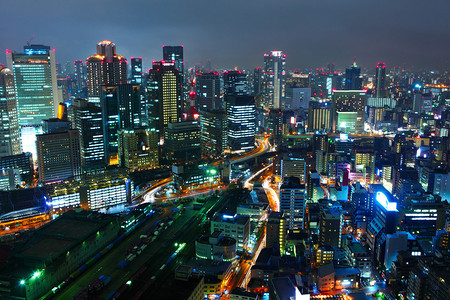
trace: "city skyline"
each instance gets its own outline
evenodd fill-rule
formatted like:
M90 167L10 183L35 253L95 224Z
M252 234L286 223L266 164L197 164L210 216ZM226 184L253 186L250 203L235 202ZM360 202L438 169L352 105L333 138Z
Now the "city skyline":
M25 11L14 1L3 1L0 6L12 11L24 11L20 14L5 14L3 22L3 37L0 43L0 49L20 52L28 40L35 36L31 43L49 45L57 50L56 57L60 64L77 59L85 60L95 50L93 46L100 40L111 40L119 46L120 52L128 59L132 57L143 57L144 72L151 68L151 61L161 59L161 45L185 45L185 63L189 67L210 59L214 69L251 69L263 65L263 53L274 49L281 50L287 54L286 66L289 70L324 66L328 63L335 63L337 69L341 70L350 65L355 56L360 66L369 70L375 69L377 61L386 62L387 67L404 66L411 70L446 70L449 66L449 55L447 50L450 45L446 30L450 24L444 14L450 7L450 3L441 1L430 3L419 2L423 10L433 12L421 14L420 22L415 17L418 1L403 1L389 2L389 10L381 1L363 4L353 0L344 2L326 1L320 6L310 3L288 1L277 6L268 1L258 1L259 5L233 1L225 3L210 3L203 1L184 3L173 1L162 3L152 1L137 3L133 6L106 5L103 1L92 3L81 1L56 6L56 1L48 0L46 5L28 3ZM36 26L36 18L41 12L49 18L39 18L39 26ZM125 17L117 19L109 16L120 12ZM156 14L151 12L167 10L171 12ZM1 56L0 63L6 64L5 57Z

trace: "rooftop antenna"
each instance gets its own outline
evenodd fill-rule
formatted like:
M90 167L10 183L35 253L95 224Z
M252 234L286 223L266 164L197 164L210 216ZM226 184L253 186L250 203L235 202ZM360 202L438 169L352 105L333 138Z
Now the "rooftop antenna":
M35 35L33 35L30 39L26 41L28 47L29 45L30 47L30 43L35 37Z

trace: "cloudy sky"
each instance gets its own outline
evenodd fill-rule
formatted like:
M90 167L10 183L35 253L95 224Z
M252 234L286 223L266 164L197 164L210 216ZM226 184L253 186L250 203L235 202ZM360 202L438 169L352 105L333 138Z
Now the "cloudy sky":
M85 58L95 52L96 42L107 39L116 43L118 53L127 57L143 57L145 69L149 67L152 60L162 60L162 45L184 45L185 61L188 66L210 59L214 68L252 68L263 65L263 53L275 49L284 51L287 55L287 68L307 68L324 66L331 61L339 70L352 63L354 56L362 67L373 69L378 61L385 61L388 67L405 64L408 68L416 70L429 69L450 70L450 0L192 0L39 0L0 0L0 51L7 49L21 51L26 41L35 35L33 42L47 45L56 48L57 61L61 63ZM0 63L5 63L4 53L0 58Z

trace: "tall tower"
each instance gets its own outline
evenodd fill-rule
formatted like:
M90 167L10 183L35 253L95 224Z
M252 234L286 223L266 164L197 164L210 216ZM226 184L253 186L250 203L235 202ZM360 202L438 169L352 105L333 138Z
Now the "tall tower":
M254 148L255 144L256 117L255 114L255 102L253 96L243 95L226 95L226 110L228 122L228 145L232 151L241 150L248 150Z
M286 71L285 67L286 55L281 51L274 50L270 52L270 54L265 53L264 56L264 105L267 108L272 108L277 109L281 108L281 100L284 95L285 91Z
M384 62L382 63L378 62L377 66L376 67L376 93L375 97L378 98L384 98L387 96L386 79L386 66Z
M143 79L142 76L143 75L142 68L142 57L136 58L131 57L130 59L131 61L131 83L134 84L142 84Z
M97 46L97 54L89 56L86 61L87 82L88 88L88 97L89 101L100 105L101 94L103 85L112 85L127 84L127 62L126 58L120 55L116 54L116 45L110 41L105 40L98 43Z
M14 78L10 69L7 68L0 65L0 157L21 154L20 136L20 132L18 120L17 102L14 84Z
M177 69L182 79L183 80L179 83L183 85L184 68L183 47L184 46L164 46L163 44L163 60L166 62L174 62L175 69Z
M80 90L84 88L86 84L86 72L85 67L82 60L75 60L74 63L74 68L77 85L77 89Z
M306 198L306 192L305 185L300 183L300 179L297 177L288 177L284 179L283 183L280 188L280 212L284 213L284 215L287 220L287 228L290 230L300 230L304 228L305 219L304 221Z
M164 128L166 128L168 123L175 123L181 121L181 107L182 103L181 96L180 75L173 62L169 63L169 62L162 61L160 62L153 62L153 67L149 71L147 83L147 99L148 123L150 128L155 128L161 139L164 135Z
M198 73L196 79L196 85L197 91L196 93L197 103L196 107L202 111L218 109L222 108L221 97L220 99L221 92L220 87L221 83L219 73L215 72L211 72L207 73Z
M361 90L362 88L362 78L360 77L361 69L357 65L355 60L352 65L348 68L346 68L345 77L345 90Z
M28 45L24 47L24 53L17 53L7 50L6 55L8 67L13 72L18 106L19 126L40 126L42 120L55 117L58 105L61 99L58 98L58 92L56 72L55 53L54 49L51 50L49 46L39 45Z
M247 75L241 71L226 71L223 73L224 87L224 93L227 95L249 95L248 90Z

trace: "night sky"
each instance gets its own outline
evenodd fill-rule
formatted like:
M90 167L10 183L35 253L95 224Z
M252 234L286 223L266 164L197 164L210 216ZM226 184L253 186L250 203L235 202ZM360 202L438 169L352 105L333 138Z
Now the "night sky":
M184 45L187 67L210 58L213 68L254 68L263 64L263 53L275 49L285 51L288 69L323 66L332 61L339 70L351 64L355 56L360 66L373 70L378 61L385 61L388 67L405 64L411 70L450 70L450 1L446 0L289 0L164 0L130 1L108 0L23 0L1 0L0 50L9 49L21 52L27 39L36 36L32 43L46 44L56 49L56 58L61 64L76 59L83 59L96 52L96 43L107 38L116 43L118 53L127 57L143 57L146 70L153 60L162 60L162 45ZM5 63L5 55L1 54L0 63Z

